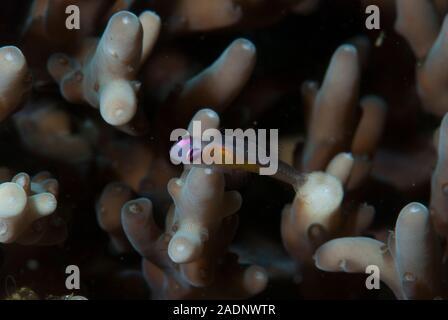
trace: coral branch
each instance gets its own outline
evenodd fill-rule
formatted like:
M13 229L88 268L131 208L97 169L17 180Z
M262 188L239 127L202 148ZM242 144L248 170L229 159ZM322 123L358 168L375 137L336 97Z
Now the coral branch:
M214 63L186 82L176 96L176 101L173 105L174 111L184 122L191 118L196 111L203 107L209 107L218 112L222 112L236 98L248 81L254 68L256 60L256 49L252 42L246 39L238 39L233 41Z
M225 0L221 1L211 0L197 0L193 2L186 0L177 0L171 17L168 22L175 31L177 29L185 32L185 30L194 31L209 30L218 29L234 25L241 19L242 14L241 7L235 4L235 0Z
M430 50L437 37L439 29L439 18L435 7L431 0L396 0L397 14L397 18L395 28L404 38L406 38L413 50L419 60L424 59Z
M283 242L288 252L296 261L305 262L310 261L315 249L330 235L336 231L340 223L340 208L344 195L341 181L331 174L322 172L313 172L308 175L303 186L299 188L292 205L287 205L284 209L282 215L281 229ZM343 164L336 160L340 164L334 163L328 168L332 173L344 171L351 165ZM340 176L348 176L345 173Z
M441 292L442 276L441 268L442 264L441 249L437 238L432 228L432 224L428 210L422 205L418 203L411 203L402 209L396 222L395 231L390 236L387 244L368 238L342 238L333 240L325 244L318 249L315 255L316 266L321 270L335 272L364 273L367 265L376 265L380 270L381 278L399 299L433 299L440 296Z
M307 81L302 85L302 92L306 125L308 134L305 143L301 161L301 168L307 172L323 170L328 166L331 159L341 152L350 151L354 159L354 164L351 170L349 179L346 184L349 191L361 186L370 173L372 159L383 133L385 122L387 105L381 98L372 95L363 97L360 102L362 114L357 123L357 108L360 80L361 59L355 46L351 45L343 45L336 50L329 65L323 84L319 90L317 82ZM368 47L364 38L355 40L363 43L363 47Z
M160 299L201 299L205 298L213 299L222 298L241 299L250 297L260 292L265 288L267 280L266 272L261 268L256 266L244 267L238 264L234 255L223 252L234 234L238 219L234 215L225 219L216 235L210 235L202 257L194 262L180 265L174 263L167 254L167 249L171 234L163 232L155 223L152 212L152 204L148 199L142 198L128 202L123 208L122 213L123 228L134 247L143 257L143 270L147 283L151 287L153 298Z
M86 121L82 123L76 123L64 109L54 101L42 100L44 101L35 102L31 105L15 115L14 120L22 141L26 148L34 153L48 158L70 163L79 163L87 161L91 159L93 152L90 140L94 140L94 135L90 133L95 130L87 130L89 126L92 128L93 124Z
M185 180L181 179L175 179L170 181L168 185L168 189L175 205L174 214L172 224L175 231L169 244L168 253L171 259L177 263L186 263L196 260L201 255L204 243L212 233L216 232L224 218L235 213L241 205L241 196L236 192L230 192L224 193L224 176L209 169L191 168Z
M0 48L0 71L1 75L0 80L0 122L8 116L18 107L31 87L31 76L30 76L25 58L22 53L17 47L11 46L7 46Z
M349 181L347 185L348 190L352 190L360 186L369 175L372 163L372 159L377 148L383 133L385 125L387 105L382 99L376 96L367 96L361 99L362 116L352 141L351 151L354 158L354 164Z
M448 237L448 192L448 113L443 119L439 130L437 147L438 157L436 166L432 175L431 186L430 210L436 231L442 236L446 238Z
M448 18L446 16L441 28L438 10L445 10L439 5L427 0L422 1L414 0L410 1L402 0L397 2L397 13L398 11L396 26L397 31L404 36L411 46L418 60L417 69L417 80L418 92L422 100L425 110L431 113L441 117L448 111L447 105L448 97L446 93L446 89L448 85L448 78L446 74L446 68L448 56L447 47Z
M225 181L223 173L208 168L186 167L181 177L171 179L168 183L168 191L174 202L167 214L164 229L158 228L152 214L152 202L144 198L131 201L125 204L122 210L122 222L124 230L133 246L145 259L143 265L144 273L148 283L153 290L153 294L158 298L197 298L203 296L210 298L223 297L242 298L251 296L263 290L267 281L266 273L262 268L254 266L247 268L240 266L233 254L228 252L228 248L235 234L238 220L235 214L240 208L242 200L238 191L225 191ZM201 121L202 130L219 127L220 118L213 110L203 109L196 113L189 126L190 132L193 121Z
M124 233L121 222L121 210L124 204L134 198L135 194L127 185L117 182L107 184L102 192L97 204L96 209L97 218L99 226L106 232L109 234L113 250L118 253L123 253L129 251L130 247L129 243Z
M32 179L25 173L19 173L9 182L2 183L0 186L0 242L7 243L15 242L23 244L52 244L57 243L65 239L66 234L65 223L58 218L49 220L49 216L56 210L57 204L58 182L46 173L41 173L37 175Z
M51 75L59 84L62 95L71 103L86 103L100 110L101 115L106 122L115 126L122 126L128 124L133 118L137 111L137 99L136 94L140 85L136 82L136 74L142 63L147 56L158 35L160 24L157 14L146 12L142 13L138 19L132 12L123 11L115 14L111 17L104 33L98 43L86 40L83 49L75 59L62 54L53 54L48 61L48 69Z
M313 172L306 175L305 182L299 189L292 204L285 207L282 214L281 229L283 242L288 252L298 264L310 264L315 251L321 244L342 234L353 235L359 235L369 227L373 219L374 211L372 207L362 204L355 210L347 214L342 209L344 194L343 185L346 184L353 170L354 160L351 155L342 153L336 156L328 165L326 172Z
M279 20L289 13L292 12L299 14L311 14L318 6L320 0L278 0L274 2L267 0L248 1L246 0L197 0L193 1L185 0L174 0L168 4L164 1L154 1L154 5L157 10L162 12L167 24L167 28L170 32L179 33L185 33L211 31L226 29L230 29L254 27L258 27L271 24Z
M358 90L360 78L360 63L356 48L350 45L344 45L337 49L333 56L328 69L322 86L316 95L314 86L307 85L304 89L309 88L306 99L308 103L314 102L310 117L309 130L302 159L302 168L308 172L324 169L333 156L347 148L347 138L351 136L350 128L353 126L355 109L358 98Z

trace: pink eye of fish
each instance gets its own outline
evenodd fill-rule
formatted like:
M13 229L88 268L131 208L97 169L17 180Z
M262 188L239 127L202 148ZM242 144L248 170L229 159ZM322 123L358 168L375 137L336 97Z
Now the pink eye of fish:
M179 161L184 164L191 164L195 158L196 159L200 154L201 156L201 149L195 148L192 147L192 138L189 136L185 136L187 137L184 137L180 140L174 145L172 150L176 150L174 152L170 152L171 156L172 156Z
M185 136L187 137L183 137L181 140L177 142L177 145L183 149L184 148L191 145L192 139L190 136Z

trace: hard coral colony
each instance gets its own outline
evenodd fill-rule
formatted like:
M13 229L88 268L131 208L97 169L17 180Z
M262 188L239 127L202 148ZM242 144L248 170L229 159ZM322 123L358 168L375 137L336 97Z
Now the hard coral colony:
M0 2L1 35L0 62L0 188L1 296L5 299L236 299L254 298L443 299L448 297L446 278L448 247L448 80L446 70L448 63L448 0L332 1L304 0L159 0L151 1L26 0ZM201 135L208 129L239 128L270 128L279 130L279 173L271 179L237 167L173 165L170 158L170 132L181 127L194 137L194 121L201 122ZM372 3L381 9L381 30L367 30L365 8ZM79 7L80 29L66 28L67 6ZM81 272L78 286L66 287L65 267L75 265ZM382 286L373 290L366 285L366 270L373 266L378 269ZM231 151L228 145L221 149L221 155Z

